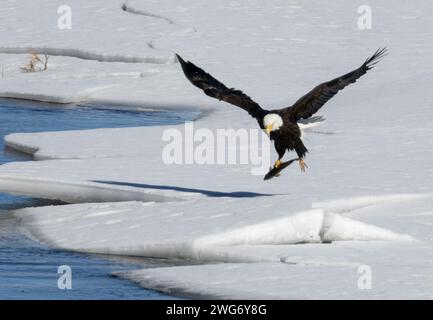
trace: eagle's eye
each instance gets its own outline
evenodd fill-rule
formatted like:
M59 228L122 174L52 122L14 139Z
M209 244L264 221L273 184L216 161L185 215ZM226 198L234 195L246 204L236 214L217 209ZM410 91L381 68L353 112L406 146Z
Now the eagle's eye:
M283 121L280 115L273 113L269 114L267 114L263 119L263 125L267 133L270 134L270 132L278 130L283 125Z

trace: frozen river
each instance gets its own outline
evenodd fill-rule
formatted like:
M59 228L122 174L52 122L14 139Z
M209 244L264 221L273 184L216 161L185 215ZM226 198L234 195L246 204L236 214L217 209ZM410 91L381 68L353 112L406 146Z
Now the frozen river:
M128 281L110 276L111 271L130 269L145 264L158 262L148 260L128 262L123 259L111 258L54 250L29 239L22 235L17 228L17 223L12 214L13 209L25 207L56 204L55 202L8 195L0 193L0 299L163 299L170 298L157 292L146 290ZM0 99L0 164L15 161L32 161L30 157L12 151L4 147L3 136L15 132L27 132L122 127L150 125L173 124L194 118L196 114L188 112L164 112L120 111L113 108L99 108L76 105L63 106L15 100ZM57 272L60 265L69 265L72 270L72 290L60 290L57 285L57 281L60 276Z

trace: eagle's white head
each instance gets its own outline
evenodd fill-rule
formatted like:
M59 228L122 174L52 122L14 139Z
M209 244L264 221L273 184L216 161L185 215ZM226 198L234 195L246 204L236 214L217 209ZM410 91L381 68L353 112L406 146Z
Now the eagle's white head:
M283 120L280 115L279 115L275 113L269 113L271 114L267 114L263 119L263 125L267 134L270 135L270 132L278 130L283 124Z

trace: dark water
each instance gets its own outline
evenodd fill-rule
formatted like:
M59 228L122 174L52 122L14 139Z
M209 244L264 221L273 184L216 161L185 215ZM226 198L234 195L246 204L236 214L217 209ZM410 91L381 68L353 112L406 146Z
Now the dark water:
M128 281L111 277L110 272L136 268L146 263L145 261L132 263L122 259L108 259L97 256L54 250L31 240L20 234L11 210L24 207L57 204L49 201L8 195L0 193L0 299L163 299L172 298L156 292L144 289ZM107 109L74 105L66 106L11 100L0 99L0 165L12 161L30 161L30 157L4 149L3 138L8 133L101 128L172 124L194 119L198 116L198 112L162 112L120 111L112 108ZM60 265L69 265L72 270L72 290L60 290L56 284L60 275L56 273Z

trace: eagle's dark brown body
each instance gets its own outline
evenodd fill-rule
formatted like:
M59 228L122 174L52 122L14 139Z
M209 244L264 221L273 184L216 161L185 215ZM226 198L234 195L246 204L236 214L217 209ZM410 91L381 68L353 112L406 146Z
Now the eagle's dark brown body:
M285 119L283 118L285 125L281 129L274 131L270 132L270 139L274 141L274 145L280 160L286 151L290 151L295 150L297 154L300 159L304 158L308 150L304 145L301 139L301 133L300 129L296 123L289 121L284 121Z
M264 118L268 115L278 115L277 118L282 120L282 125L275 130L269 132L270 139L274 141L275 148L278 154L279 158L276 163L278 164L286 151L295 150L299 158L302 170L305 166L303 159L308 151L301 139L301 132L297 122L302 119L308 119L314 114L330 99L339 91L354 82L374 66L386 53L386 48L378 50L358 68L344 75L327 82L318 85L305 95L296 101L292 106L276 110L266 110L241 91L227 87L200 68L193 63L184 61L178 54L177 57L186 76L192 84L203 90L206 95L235 105L245 110L258 121L259 126L265 130Z

